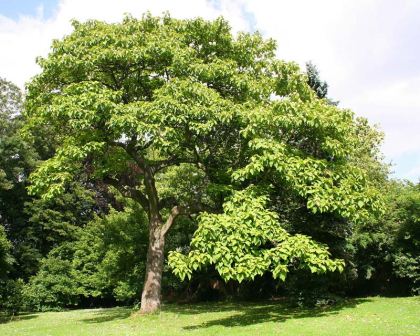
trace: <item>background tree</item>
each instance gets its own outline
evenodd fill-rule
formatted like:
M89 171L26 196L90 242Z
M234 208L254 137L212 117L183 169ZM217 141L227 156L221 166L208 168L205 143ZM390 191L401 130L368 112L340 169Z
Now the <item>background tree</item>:
M19 88L12 83L0 77L0 223L5 229L8 237L13 243L10 252L14 254L16 236L14 233L20 228L24 226L26 216L23 213L24 203L29 200L26 190L26 180L35 164L37 156L32 146L18 134L23 122L22 117L20 114L22 106L22 94Z
M321 80L320 76L319 71L315 65L310 61L306 63L306 72L308 79L308 84L315 92L318 98L322 99L325 98L331 104L336 106L340 103L337 101L335 101L327 97L328 93L328 83L325 81Z
M31 145L19 136L19 130L22 124L22 118L20 114L22 106L22 94L19 88L12 83L0 77L0 223L5 226L8 231L22 223L22 217L21 210L25 201L28 199L25 187L26 179L30 172L36 161L36 154Z
M316 66L311 62L307 62L306 65L306 71L308 78L308 84L315 92L318 98L326 98L328 93L328 86L327 82L321 80L320 77L319 72Z
M0 78L0 309L14 314L23 304L22 295L23 282L15 272L18 265L19 260L16 256L16 243L15 228L24 226L25 216L22 212L25 201L29 199L25 188L26 179L35 163L36 155L32 147L24 140L18 134L23 122L20 113L22 105L22 93L18 87L5 79Z
M50 250L47 256L41 260L41 266L35 277L31 278L25 292L29 306L37 310L42 310L60 307L78 306L84 303L95 304L108 304L117 302L132 303L141 292L141 287L143 282L147 244L147 230L145 214L142 208L134 202L128 199L121 202L125 203L125 209L121 211L112 210L107 214L101 217L97 216L78 232L77 238L64 242Z
M407 182L390 181L383 186L384 190L386 209L385 213L378 218L371 218L356 226L354 234L349 241L355 251L354 261L357 266L357 280L353 285L356 292L364 294L368 292L384 293L418 294L420 289L420 266L419 262L420 248L420 220L419 216L420 202L420 193L419 184Z
M25 218L22 226L14 228L11 234L14 238L15 244L14 253L18 262L15 272L22 278L26 280L37 272L42 258L45 258L51 250L66 242L72 242L76 240L80 237L83 227L94 218L94 214L99 214L104 212L108 209L102 209L97 205L95 197L95 192L86 189L79 181L68 186L66 192L52 199L44 200L35 197L25 202L23 209L21 209Z
M342 217L360 219L370 210L379 211L380 203L363 170L348 161L357 145L356 126L352 112L338 109L317 98L298 67L275 59L275 44L272 40L264 41L259 34L240 34L234 38L226 21L176 20L168 17L156 18L148 15L139 20L129 17L119 24L107 24L99 21L73 22L74 32L60 41L54 41L51 52L47 58L38 60L43 72L29 84L26 113L29 130L44 124L51 131L58 146L53 157L43 163L31 177L31 192L43 195L44 199L53 198L64 192L69 182L84 174L91 180L102 180L142 206L148 217L149 239L144 286L141 302L141 312L152 312L159 308L166 233L179 215L196 213L205 209L211 212L221 212L224 201L234 191L256 183L262 191L261 196L245 196L244 210L258 208L262 217L255 218L258 228L254 241L241 253L233 251L240 259L250 259L253 266L264 256L256 255L262 244L273 245L263 266L274 267L273 273L283 279L290 263L299 257L315 271L333 270L342 264L340 260L331 260L327 249L304 236L289 237L269 210L269 185L283 185L301 198L312 212L333 212ZM178 273L185 274L198 263L215 263L221 273L237 279L254 276L237 270L242 264L231 264L233 272L224 272L222 266L231 261L211 259L211 243L218 237L199 227L193 245L202 259L194 260L194 253L181 263L182 255L173 254L173 265L178 264ZM235 212L233 200L224 204L224 215L203 214L199 222L223 228L229 215L239 226L247 211ZM178 180L187 178L192 195L188 197L161 184L171 176L175 185L181 186ZM284 251L280 243L286 239L292 247L283 264L278 264ZM270 237L260 233L267 225L273 228ZM230 232L221 229L219 238ZM196 173L185 175L186 170Z
M4 278L8 272L10 268L13 261L13 259L10 252L11 252L11 244L7 238L6 234L4 230L3 226L0 226L0 278Z

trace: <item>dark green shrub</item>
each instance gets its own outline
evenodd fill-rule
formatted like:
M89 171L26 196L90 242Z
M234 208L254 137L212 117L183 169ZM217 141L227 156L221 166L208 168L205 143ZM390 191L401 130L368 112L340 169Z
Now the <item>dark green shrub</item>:
M53 255L49 255L48 257L42 260L40 269L36 276L32 277L27 285L24 292L26 303L29 308L41 311L48 310L59 307L64 307L77 305L80 299L79 280L72 266L71 261L62 259Z
M19 279L15 280L8 279L6 280L0 280L0 311L3 311L7 313L13 315L20 311L26 304L23 294L24 284L23 280Z

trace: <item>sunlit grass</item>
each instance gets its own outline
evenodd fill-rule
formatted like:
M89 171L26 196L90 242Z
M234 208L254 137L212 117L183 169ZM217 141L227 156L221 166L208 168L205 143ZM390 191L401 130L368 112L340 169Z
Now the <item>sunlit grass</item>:
M402 298L381 298L375 297L349 300L344 304L325 309L313 309L291 308L282 303L275 302L255 303L214 303L183 305L165 305L161 313L150 316L133 315L130 308L89 309L31 314L25 314L12 318L3 318L0 328L0 336L14 336L37 335L41 336L70 335L224 335L348 335L411 335L420 335L420 297Z

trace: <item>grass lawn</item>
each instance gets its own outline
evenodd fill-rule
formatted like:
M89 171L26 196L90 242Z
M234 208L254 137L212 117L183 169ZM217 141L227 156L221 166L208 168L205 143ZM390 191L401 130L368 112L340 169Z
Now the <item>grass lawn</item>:
M30 314L24 314L11 320L3 318L0 322L0 336L14 336L37 335L41 336L64 335L180 335L299 335L332 335L336 336L353 335L383 336L388 335L420 335L420 297L402 298L373 298L353 299L342 305L326 309L302 309L288 308L284 304L275 302L257 303L215 303L184 305L169 304L164 306L160 314L149 316L132 316L131 308L90 309Z

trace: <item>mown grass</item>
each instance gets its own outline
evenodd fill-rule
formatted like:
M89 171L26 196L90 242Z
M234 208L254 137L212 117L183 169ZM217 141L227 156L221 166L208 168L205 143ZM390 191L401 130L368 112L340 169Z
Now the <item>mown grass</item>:
M340 305L324 309L313 309L291 308L283 303L276 302L254 303L215 303L184 305L165 305L161 313L150 316L133 315L130 308L121 307L105 309L89 309L29 314L23 314L12 319L3 317L0 327L0 336L24 336L93 335L225 335L320 335L364 335L368 336L401 335L420 335L420 297L402 298L374 298L352 299Z

